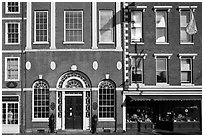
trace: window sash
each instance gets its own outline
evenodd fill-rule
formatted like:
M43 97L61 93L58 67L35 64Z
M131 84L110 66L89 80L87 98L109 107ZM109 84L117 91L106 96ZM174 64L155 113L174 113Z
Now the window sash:
M20 79L20 58L18 57L6 57L5 60L5 81L19 81Z
M180 60L181 64L181 83L192 83L192 59L190 58L183 58Z
M6 35L5 39L5 43L8 44L20 44L20 23L16 22L7 22L9 23L5 23L5 32L6 34L5 37Z
M156 61L156 75L157 83L167 83L168 78L167 71L168 71L167 66L167 58L157 58Z
M167 28L168 24L167 17L167 11L157 11L156 14L156 42L159 43L166 43L167 41Z
M35 23L34 30L35 28L34 35L34 42L48 42L48 11L35 11Z
M114 118L115 110L115 88L113 88L114 86L109 82L103 82L100 84L104 84L99 87L99 113L98 111L99 115L99 118Z
M134 56L130 57L131 63L131 83L143 83L143 60L144 62L143 58L142 58L138 56L136 56L132 57ZM139 59L141 59L140 62L139 64ZM137 69L137 70L135 69L136 67Z
M41 81L36 81L38 82L34 83L33 90L33 120L48 120L49 116L49 88L47 84L45 82Z
M6 13L9 14L13 14L20 13L20 2L6 2L5 7L6 5Z
M99 42L113 42L113 11L111 10L100 10L99 13Z
M131 24L132 22L131 27L131 41L140 41L141 43L141 39L143 38L143 27L142 25L143 21L142 16L143 12L141 11L132 11L131 14Z
M64 14L64 41L69 42L83 42L83 11L65 11Z
M191 18L190 15L190 10L185 11L187 10L181 10L180 15L180 42L183 43L192 43L193 41L193 36L189 35L186 31L186 28L188 24L189 23Z

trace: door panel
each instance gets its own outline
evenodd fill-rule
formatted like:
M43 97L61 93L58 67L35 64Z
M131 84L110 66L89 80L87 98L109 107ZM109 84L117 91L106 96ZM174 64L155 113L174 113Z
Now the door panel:
M83 105L82 96L69 96L65 97L65 128L68 129L82 129L83 117Z

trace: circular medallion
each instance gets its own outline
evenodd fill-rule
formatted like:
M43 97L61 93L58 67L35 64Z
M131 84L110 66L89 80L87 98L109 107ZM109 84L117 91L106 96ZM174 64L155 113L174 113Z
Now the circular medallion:
M121 70L122 66L122 65L121 61L118 61L117 64L117 69L120 70Z
M76 69L77 71L77 66L76 65L72 65L71 68L71 70L75 71Z
M26 63L26 69L29 70L31 69L31 64L28 60Z
M93 69L96 70L98 69L98 63L99 62L95 61L93 63Z
M56 64L53 60L50 64L50 68L53 70L55 70L56 66Z

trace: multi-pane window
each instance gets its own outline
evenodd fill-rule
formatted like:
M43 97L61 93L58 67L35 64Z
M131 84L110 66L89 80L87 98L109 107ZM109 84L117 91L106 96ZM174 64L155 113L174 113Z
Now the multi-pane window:
M5 39L6 37L5 42L7 44L20 44L20 23L16 22L8 22L10 23L5 23L5 31L6 35Z
M18 119L19 121L18 117L19 113L18 105L17 101L16 104L14 101L13 103L9 102L3 102L2 105L2 124L17 124L19 123Z
M156 11L156 43L166 43L167 41L167 11Z
M193 36L188 34L186 31L186 28L188 24L190 21L190 10L181 10L180 13L180 42L183 43L192 43L193 41Z
M192 83L192 59L190 58L181 58L181 83Z
M156 75L157 83L167 83L167 58L157 58L156 61Z
M48 11L35 11L35 25L34 38L34 42L48 42Z
M5 60L5 81L19 81L20 79L20 61L19 57L6 57Z
M132 11L131 14L131 41L134 41L141 42L143 37L142 34L142 13L144 12L140 11Z
M64 35L64 41L67 42L83 42L83 11L65 11L64 14L64 18L65 22L64 26L65 30Z
M130 57L131 61L131 83L135 83L135 84L139 83L143 83L143 58L139 56L132 56Z
M47 119L49 116L49 87L47 83L43 80L38 80L40 81L35 82L33 88L34 92L33 93L33 119L36 119L41 120L39 119L45 120L49 120Z
M6 13L20 13L20 3L18 2L6 2Z
M99 86L99 118L114 118L115 100L115 87L113 83L109 81L105 80L107 81L102 81Z
M111 10L100 10L99 13L99 42L113 42L113 11Z

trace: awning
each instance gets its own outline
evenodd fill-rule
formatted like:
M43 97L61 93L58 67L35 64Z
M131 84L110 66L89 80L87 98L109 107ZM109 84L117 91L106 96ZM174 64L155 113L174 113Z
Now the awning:
M150 100L154 101L152 100L157 101L166 101L177 100L175 101L184 100L202 100L202 96L196 95L168 95L164 96L162 95L154 96L156 95L149 96L149 95L147 96L143 95L141 96L133 95L128 96L132 99L130 100L137 101L152 101Z

